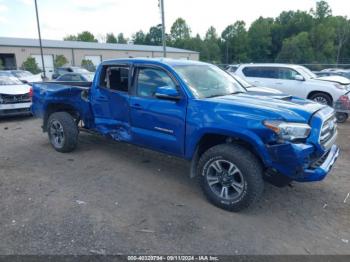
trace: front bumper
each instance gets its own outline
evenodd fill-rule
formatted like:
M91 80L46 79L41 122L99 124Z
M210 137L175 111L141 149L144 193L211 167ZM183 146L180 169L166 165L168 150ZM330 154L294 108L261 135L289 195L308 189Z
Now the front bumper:
M321 156L315 157L315 149L313 145L309 144L281 144L268 147L268 150L272 159L272 163L271 168L280 174L286 176L292 180L300 182L304 182L319 181L325 178L325 177L330 171L339 155L339 147L336 145L332 145L329 150L325 151Z
M304 172L304 176L296 180L301 182L308 181L317 181L321 180L329 173L338 157L340 151L338 146L337 145L333 145L330 150L326 153L324 158L320 158L320 164L317 168L317 166L311 169L305 169Z
M9 116L22 115L31 114L30 108L32 103L30 102L28 102L26 103L5 104L0 104L0 117L3 116Z

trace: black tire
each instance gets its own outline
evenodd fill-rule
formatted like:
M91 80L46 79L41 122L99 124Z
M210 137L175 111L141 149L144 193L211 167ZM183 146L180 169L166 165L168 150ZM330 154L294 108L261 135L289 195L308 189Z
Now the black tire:
M348 114L347 113L337 112L336 114L336 118L338 123L342 123L346 122L348 118Z
M73 151L77 147L78 137L78 128L76 123L73 117L69 113L65 112L56 112L49 116L47 129L48 131L49 141L56 151L64 153ZM61 139L58 138L61 137Z
M333 98L329 95L325 93L316 93L312 95L311 95L309 99L321 104L324 104L329 106L333 106L332 99Z
M204 193L209 201L215 205L226 210L236 212L246 208L258 200L262 194L264 186L263 175L263 170L261 165L257 158L248 150L242 146L231 144L220 144L209 149L201 156L198 165L198 171L201 186ZM221 163L223 169L227 169L223 166L227 165L231 170L231 163L237 168L239 173L232 173L225 176L228 177L241 186L233 186L233 181L224 181L225 175L221 175L220 179L220 183L217 182L212 185L214 181L212 181L213 177L220 176L214 167L217 163ZM228 188L225 194L227 198L219 196L220 186ZM228 195L231 190L232 196ZM223 183L228 183L231 185L223 184Z

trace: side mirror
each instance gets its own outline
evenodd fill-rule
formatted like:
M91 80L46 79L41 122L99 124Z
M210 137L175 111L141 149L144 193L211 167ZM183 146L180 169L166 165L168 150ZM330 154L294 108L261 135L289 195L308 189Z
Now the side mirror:
M300 75L296 75L294 78L295 80L300 81L305 81L304 77Z
M163 87L159 87L156 89L155 96L160 99L174 100L178 100L181 98L180 94L175 88L168 86L161 86Z

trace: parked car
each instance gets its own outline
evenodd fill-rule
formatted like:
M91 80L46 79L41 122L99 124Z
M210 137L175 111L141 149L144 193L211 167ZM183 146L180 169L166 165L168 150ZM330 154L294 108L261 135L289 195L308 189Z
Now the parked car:
M224 69L228 72L231 73L235 73L235 72L239 66L239 64L232 64L234 65L229 65Z
M80 67L71 66L67 66L65 67L60 67L56 68L53 75L52 74L52 79L55 79L62 75L66 74L67 73L80 73L84 74L91 73L91 72L85 69Z
M322 104L333 106L337 112L337 118L339 122L345 122L350 112L350 80L343 77L337 76L318 77L308 69L302 66L286 64L242 64L235 73L245 78L248 82L259 86L261 85L270 87L279 90L284 93L303 98L310 99Z
M87 73L67 73L63 75L62 75L55 79L55 81L59 81L76 82L91 82L93 81L94 73L90 73L91 72Z
M283 94L281 91L274 89L266 87L260 87L251 84L241 77L235 74L229 74L244 88L249 92L252 92L259 93L263 95L270 94Z
M42 77L41 73L35 75L28 71L24 70L9 70L9 71L12 75L16 77L23 83L27 83L38 82L42 81Z
M0 70L0 76L9 77L13 77L13 74L12 76L11 72L3 70Z
M30 108L31 104L31 86L22 83L21 81L14 77L3 76L2 77L0 73L0 117L27 114L31 114Z
M264 185L263 178L277 185L284 185L293 180L302 182L322 180L330 171L339 154L339 149L335 144L337 132L334 110L329 106L294 97L266 96L262 99L257 95L247 92L228 73L213 65L196 61L163 59L134 59L107 60L99 66L90 88L54 83L34 83L33 88L33 102L32 111L34 115L43 119L43 131L48 133L49 140L54 149L65 154L77 148L79 129L107 136L113 139L137 145L180 157L191 161L191 177L198 176L203 190L208 199L217 206L232 211L238 211L257 201L263 190Z
M344 77L348 79L350 79L350 70L340 69L326 69L328 70L324 70L317 72L315 72L316 75L320 77L327 76L340 76Z

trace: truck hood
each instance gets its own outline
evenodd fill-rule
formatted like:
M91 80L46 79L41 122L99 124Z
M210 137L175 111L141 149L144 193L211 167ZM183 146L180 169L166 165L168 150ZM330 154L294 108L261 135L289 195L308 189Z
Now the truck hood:
M205 101L218 103L219 110L233 110L235 113L240 112L243 114L254 115L258 118L267 118L282 119L287 121L304 122L308 122L312 115L327 106L316 103L312 101L285 95L273 95L269 94L265 95L250 93L243 93L239 94L204 99L207 100Z
M321 77L315 78L316 80L332 82L337 83L343 85L350 85L350 80L344 77L340 76L325 76Z
M13 95L26 94L30 92L30 86L26 84L22 84L24 85L0 85L0 94Z

